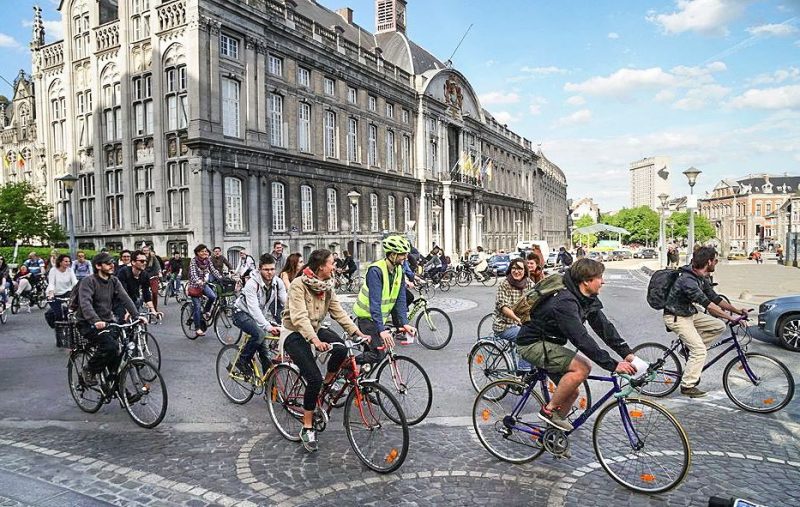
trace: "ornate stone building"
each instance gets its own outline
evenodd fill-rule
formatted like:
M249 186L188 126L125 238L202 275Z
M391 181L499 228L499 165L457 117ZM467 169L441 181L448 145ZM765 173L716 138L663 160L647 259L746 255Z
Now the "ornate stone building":
M406 38L406 0L376 0L376 34L354 24L350 8L333 12L310 0L62 0L60 7L65 39L45 46L40 13L36 11L32 47L39 146L43 147L48 194L55 202L63 197L53 179L70 171L80 178L74 198L78 244L119 247L152 241L157 252L188 251L199 242L220 246L232 257L242 248L263 253L278 239L306 255L314 248L352 249L354 222L360 259L374 259L386 231L408 231L423 251L437 240L449 254L482 244L490 248L512 248L518 237L566 238L566 181L561 170L532 150L530 142L501 125L483 110L466 77Z
M27 181L37 186L45 185L47 175L45 169L45 158L44 151L41 146L37 144L37 127L35 121L34 87L30 77L21 70L13 84L13 98L8 102L0 102L0 152L2 156L2 167L0 171L0 185L8 182Z

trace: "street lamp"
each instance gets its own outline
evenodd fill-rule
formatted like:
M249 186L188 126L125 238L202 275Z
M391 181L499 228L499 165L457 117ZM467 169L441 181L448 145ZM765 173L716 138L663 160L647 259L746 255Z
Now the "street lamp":
M58 178L54 179L60 182L64 190L66 190L68 196L66 205L64 206L69 208L65 213L68 226L69 236L70 259L75 259L76 255L76 246L74 222L73 209L71 197L78 178L70 173L68 173Z
M351 205L351 224L353 235L353 258L357 268L358 273L359 262L357 238L357 223L358 219L357 214L357 208L361 194L354 190L347 194Z
M441 210L442 212L442 207L437 203L432 206L431 209L434 215L435 238L436 238L435 244L438 246L440 243L440 230L439 217Z
M523 222L521 219L517 219L514 221L517 231L517 241L518 243L522 241L522 229L521 227Z
M690 195L687 199L687 209L689 213L687 261L687 265L690 262L693 254L695 240L694 221L694 211L697 206L696 198L693 194L693 188L701 171L694 167L690 167L682 173L687 177L690 188Z
M477 244L476 246L482 245L482 234L482 223L484 216L482 213L478 213L475 215L477 227Z
M666 266L667 254L666 239L665 212L667 208L667 202L669 198L669 194L663 193L658 196L661 203L660 212L659 240L660 242L660 266L662 269Z

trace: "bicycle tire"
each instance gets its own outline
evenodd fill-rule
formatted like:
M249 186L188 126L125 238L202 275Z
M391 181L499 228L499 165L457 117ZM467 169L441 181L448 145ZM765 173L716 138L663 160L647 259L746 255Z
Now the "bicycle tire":
M39 309L43 309L48 305L47 300L42 298L42 299L37 300L36 305L37 305Z
M160 347L155 337L149 332L145 332L145 347L142 352L144 359L150 361L160 372L161 364L161 356Z
M6 308L4 304L0 304L1 309L0 310L0 323L5 324L7 323L8 319L7 309Z
M158 295L163 298L165 297L167 286L165 283L160 281L159 284L158 291Z
M476 392L481 392L489 383L512 375L511 366L511 360L505 352L497 345L493 342L485 340L481 340L473 346L468 355L468 368L471 384Z
M273 368L266 381L265 395L271 420L281 435L289 441L300 442L300 431L303 426L303 399L306 387L306 383L295 366L288 364L279 364Z
M19 312L21 304L20 302L20 298L17 294L12 297L11 304L11 312L12 314L16 314Z
M500 379L486 385L478 394L473 405L472 414L473 428L480 442L489 453L502 461L518 464L527 463L539 457L545 449L534 435L516 428L518 423L529 428L532 432L543 431L547 428L547 423L540 421L537 416L544 403L540 394L532 389L528 399L517 416L513 418L513 413L527 385L515 379ZM532 397L535 405L530 405Z
M455 279L455 284L461 287L465 287L469 286L472 280L472 275L471 271L466 271L466 270L458 273Z
M409 428L400 404L387 388L375 381L363 381L348 394L344 412L345 433L355 454L364 465L377 473L390 473L398 469L407 458L409 442ZM382 414L390 420L382 422ZM365 436L365 443L361 443L361 435Z
M477 329L477 340L486 339L494 339L494 333L492 329L493 324L494 320L494 313L489 313L482 318L479 323Z
M654 380L649 382L636 390L644 395L658 398L667 396L676 390L680 384L683 372L682 365L675 353L667 347L662 344L654 342L648 342L637 345L632 349L632 353L649 364L663 357L665 362L663 367L656 371L656 376Z
M233 324L231 317L228 313L226 308L220 308L214 319L214 333L218 340L223 346L238 343L241 337L242 331Z
M450 278L444 279L444 278L440 281L439 286L439 290L444 293L449 291L451 288L451 280Z
M374 378L394 394L401 406L406 417L406 421L409 426L415 425L425 419L432 405L433 391L429 376L417 361L407 356L397 355L394 359L394 366L388 357L382 361L378 368Z
M235 345L228 345L221 348L216 359L216 374L218 383L224 394L231 402L241 405L245 404L251 400L255 392L254 386L240 375L234 374L231 370L235 369L235 364L239 356L239 347Z
M193 318L193 302L189 301L189 302L182 304L180 315L181 321L181 327L184 334L189 340L196 340L198 336L195 332L195 328Z
M79 409L88 413L96 413L102 405L104 400L102 395L98 388L94 387L85 386L80 378L80 374L84 369L89 359L89 353L84 350L75 350L70 354L68 362L68 382L71 394Z
M148 361L135 359L129 362L120 373L118 393L124 407L133 421L142 428L151 429L157 426L165 417L168 405L168 398L167 389L159 370ZM150 381L144 380L151 377Z
M676 487L687 476L691 462L691 451L689 441L684 429L671 413L659 405L649 400L636 398L629 398L605 406L600 412L594 425L592 439L595 453L602 468L617 482L623 486L634 491L647 494L663 493ZM619 403L624 403L630 427L626 425L621 416L617 418L606 418L611 413L621 415ZM638 446L632 446L629 435L635 433L639 440ZM624 476L631 468L632 463L634 471L631 477ZM676 468L675 472L670 475L669 470Z
M770 356L757 353L750 352L745 354L747 364L754 374L759 376L758 384L753 385L743 366L733 369L741 361L738 356L734 358L727 364L723 373L723 387L728 397L739 407L749 412L760 413L772 413L781 410L792 400L795 388L794 380L788 368L780 361ZM744 392L739 392L739 386L752 393L754 402L745 399ZM774 388L769 388L769 382L774 379L777 383Z
M431 350L439 350L448 345L452 338L453 332L453 325L451 320L445 312L437 308L433 308L423 307L422 311L416 318L415 325L419 342L425 347ZM425 324L424 329L420 324Z
M491 287L496 285L498 280L498 276L497 276L496 272L489 272L482 280L481 278L481 283L486 287Z

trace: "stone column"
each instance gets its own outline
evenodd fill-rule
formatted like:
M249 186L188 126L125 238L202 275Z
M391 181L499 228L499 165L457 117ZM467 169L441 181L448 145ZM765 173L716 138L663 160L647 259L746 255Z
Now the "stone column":
M479 237L477 216L478 212L478 204L474 201L470 201L467 210L469 221L469 240L467 246L469 249L473 250L479 245Z
M248 229L250 238L250 242L248 249L253 257L257 258L256 252L260 241L261 230L259 216L259 178L252 172L248 177L248 222Z
M443 250L446 255L452 255L454 246L454 232L453 207L453 203L450 186L452 184L448 181L443 183L443 218L442 222L443 228Z
M430 241L428 231L429 224L428 223L428 215L427 198L425 194L425 183L423 180L420 184L419 203L416 228L417 234L417 240L415 245L419 250L422 245L429 245Z

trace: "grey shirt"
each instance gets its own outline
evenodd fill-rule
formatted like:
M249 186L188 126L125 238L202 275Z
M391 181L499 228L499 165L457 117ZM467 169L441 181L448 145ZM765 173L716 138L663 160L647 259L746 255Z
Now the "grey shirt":
M138 311L117 277L112 275L109 279L105 280L95 274L82 280L78 287L79 307L75 315L79 321L87 322L92 325L99 321L108 322L115 322L113 310L114 302L121 302L132 317L138 315Z

